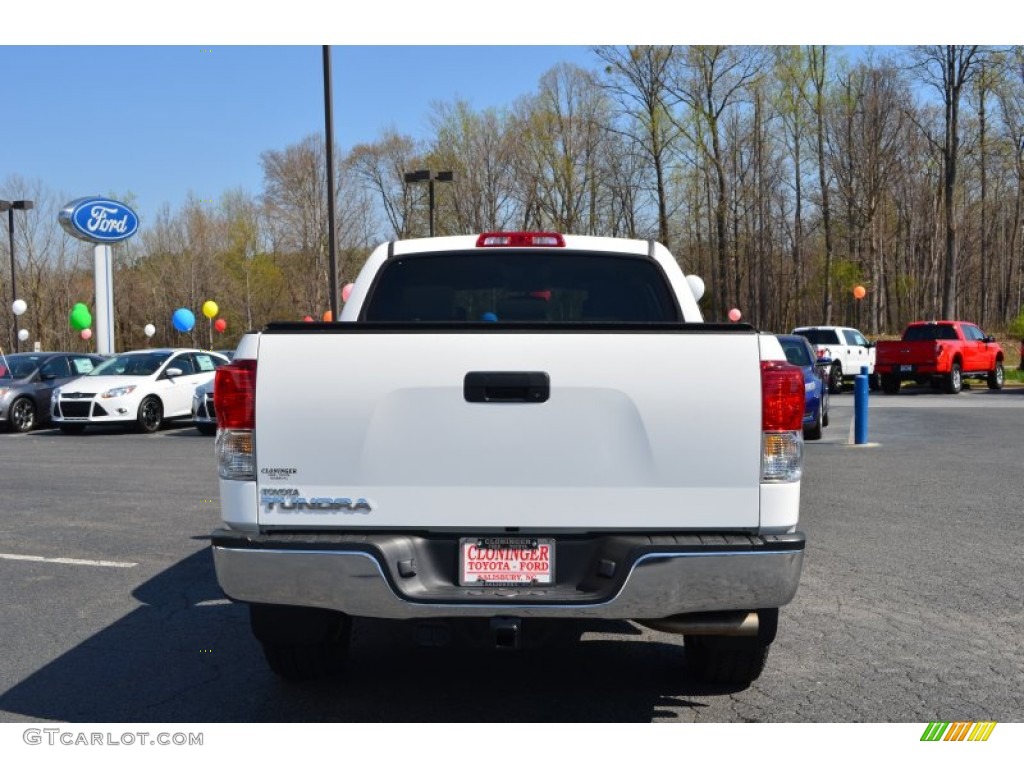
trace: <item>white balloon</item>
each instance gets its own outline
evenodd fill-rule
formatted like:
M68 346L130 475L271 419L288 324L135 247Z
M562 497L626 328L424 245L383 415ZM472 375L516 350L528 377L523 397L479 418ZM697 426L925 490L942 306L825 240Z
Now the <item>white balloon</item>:
M154 324L148 324L144 327L144 331L147 337L152 337L155 333L156 330Z
M22 329L18 331L18 339L21 341L27 341L30 335L28 329Z
M19 316L25 313L27 309L27 305L25 301L20 299L16 299L12 304L12 310L15 315Z

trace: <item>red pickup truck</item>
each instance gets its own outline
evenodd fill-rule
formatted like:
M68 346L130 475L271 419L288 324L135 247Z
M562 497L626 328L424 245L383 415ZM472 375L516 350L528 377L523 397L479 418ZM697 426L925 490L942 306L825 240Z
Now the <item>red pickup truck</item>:
M1004 357L1002 349L992 336L986 334L975 324L959 321L912 322L906 328L900 341L879 341L876 345L875 372L880 375L882 390L888 394L898 393L902 381L912 380L923 386L930 383L953 395L961 392L963 378L985 379L990 389L1002 389L1004 381Z

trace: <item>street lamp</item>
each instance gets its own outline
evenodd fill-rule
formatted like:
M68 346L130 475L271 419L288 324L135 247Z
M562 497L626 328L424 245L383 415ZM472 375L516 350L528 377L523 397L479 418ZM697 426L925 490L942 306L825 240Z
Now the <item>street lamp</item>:
M453 171L441 171L433 173L430 170L424 169L404 173L404 179L406 183L415 183L424 181L428 181L429 193L429 236L434 237L434 210L435 206L434 185L435 181L440 182L453 182Z
M11 265L11 305L17 299L16 284L16 266L14 242L14 210L28 210L34 207L33 201L25 200L8 201L0 199L0 211L6 210L8 214L8 223ZM16 322L12 320L11 331L12 345L16 353L21 350L15 327Z

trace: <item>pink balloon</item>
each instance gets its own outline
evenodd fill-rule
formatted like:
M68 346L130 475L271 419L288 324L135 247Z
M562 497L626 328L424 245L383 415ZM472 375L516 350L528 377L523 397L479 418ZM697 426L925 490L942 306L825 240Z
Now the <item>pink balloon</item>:
M343 301L347 302L351 294L354 285L353 283L349 283L342 287L341 296Z
M733 322L737 322L741 319L742 315L739 309L735 308L731 308L728 313L728 318Z
M80 335L83 340L87 340L91 339L92 335L92 330L88 328L84 328L80 333Z

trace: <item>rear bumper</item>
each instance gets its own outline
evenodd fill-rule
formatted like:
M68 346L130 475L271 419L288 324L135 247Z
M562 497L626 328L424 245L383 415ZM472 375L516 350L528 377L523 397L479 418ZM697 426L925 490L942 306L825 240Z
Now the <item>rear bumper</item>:
M247 534L218 529L211 538L218 581L228 598L244 602L317 607L340 611L353 616L400 619L477 616L529 616L622 619L657 619L686 613L779 607L791 601L797 591L805 545L803 533L770 536L687 534L652 536L624 534L557 538L556 585L482 589L457 586L457 536L432 537L410 534Z
M897 377L902 380L912 380L921 377L929 377L943 375L947 375L949 370L940 370L936 364L932 363L904 363L900 364L890 364L876 365L875 371L880 375Z

